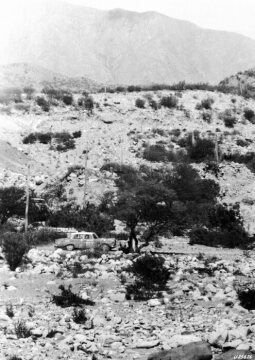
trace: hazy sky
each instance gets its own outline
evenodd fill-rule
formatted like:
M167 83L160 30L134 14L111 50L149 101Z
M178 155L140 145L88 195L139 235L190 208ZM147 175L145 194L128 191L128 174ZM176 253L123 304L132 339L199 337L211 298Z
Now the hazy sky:
M152 10L160 12L172 17L187 20L195 23L200 26L215 29L233 31L255 38L255 0L127 0L65 0L65 1L76 4L102 9L122 8L137 11L145 11Z

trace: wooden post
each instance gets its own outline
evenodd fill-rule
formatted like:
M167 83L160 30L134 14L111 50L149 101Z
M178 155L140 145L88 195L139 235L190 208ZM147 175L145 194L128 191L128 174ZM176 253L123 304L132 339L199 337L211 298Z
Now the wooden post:
M215 137L215 159L218 166L219 163L219 154L218 141L218 137L216 132Z
M86 146L85 160L84 177L84 191L83 204L83 208L86 208L87 202L87 184L88 180L87 175L88 157L88 146Z
M27 169L26 186L26 198L25 215L25 232L29 231L28 230L28 219L29 203L29 188L30 172L30 165L29 163Z

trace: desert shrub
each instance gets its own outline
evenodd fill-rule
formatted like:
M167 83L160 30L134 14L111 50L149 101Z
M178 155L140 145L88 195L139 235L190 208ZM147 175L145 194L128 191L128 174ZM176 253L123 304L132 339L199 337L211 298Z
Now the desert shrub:
M146 147L143 153L143 158L148 161L153 162L166 162L167 160L167 158L168 152L164 146L160 145L151 145Z
M68 106L72 105L73 103L73 98L72 94L64 94L62 98L63 103Z
M152 132L155 136L155 134L162 136L166 136L167 135L167 131L161 128L154 128L153 127Z
M243 219L240 213L240 208L239 204L235 204L231 206L219 204L211 208L208 219L209 221L209 228L199 228L191 230L189 234L190 238L190 244L200 244L208 246L218 246L230 248L240 248L245 249L250 247L254 240L252 237L249 237L248 233L244 230L243 225Z
M67 289L62 285L60 285L59 288L61 290L61 294L59 295L53 295L52 298L52 302L56 304L57 306L61 306L63 308L74 306L87 305L94 305L94 302L88 299L85 300L78 295L72 292L71 288L72 288L71 284Z
M169 135L174 135L172 136L179 137L181 134L181 130L178 128L174 129L172 129L169 133Z
M52 243L57 239L64 236L60 233L52 229L48 228L42 228L42 229L31 231L24 235L27 241L30 246L40 245Z
M245 108L244 111L244 117L253 124L255 123L255 114L253 110L249 108Z
M211 112L206 112L205 110L202 114L202 119L209 124L212 122L212 116Z
M37 138L35 134L36 133L30 133L30 134L24 137L22 141L23 143L24 144L32 144L36 142Z
M6 315L11 318L13 318L15 314L14 313L14 309L12 303L10 303L6 305Z
M160 296L160 292L165 290L166 284L170 277L170 273L168 269L164 266L165 261L164 257L153 255L146 254L142 256L135 259L132 265L125 269L127 272L132 273L135 279L133 283L127 285L126 289L127 293L127 298L133 296L135 300L146 300L154 296Z
M93 97L89 96L85 96L78 99L78 106L83 107L87 110L87 112L89 115L93 113L92 112L94 107L94 101Z
M255 171L255 153L253 152L248 152L245 154L234 153L232 154L225 154L223 155L223 159L227 161L231 161L242 164L245 164L248 169L252 172L254 173Z
M73 134L73 138L77 139L75 138L80 138L82 134L82 133L80 130L78 131L73 132L72 136Z
M31 336L31 331L24 320L19 320L15 323L14 324L14 328L16 335L18 339L23 338L27 338Z
M139 86L137 86L131 85L127 87L127 91L130 92L139 92L143 89Z
M235 288L237 292L238 297L241 306L250 311L251 310L255 310L255 286L254 282L245 282L247 283L239 284L235 283Z
M236 117L234 116L227 116L223 118L224 122L224 125L229 128L233 128L237 121Z
M77 324L82 324L87 323L85 322L89 319L87 317L84 309L80 309L74 308L73 310L72 317L73 321Z
M200 138L195 141L195 144L189 146L187 150L188 150L188 155L190 159L195 161L198 162L204 161L205 159L209 160L215 158L215 145L213 141L209 139L202 139Z
M173 95L169 95L169 96L162 97L162 98L160 102L161 106L163 106L169 108L173 108L177 107L178 103L178 98Z
M111 171L117 174L124 174L133 173L135 172L133 167L129 165L121 164L114 162L108 162L102 166L100 170L103 171Z
M204 99L201 102L196 105L196 109L199 110L204 109L208 110L212 108L212 104L214 103L214 99L213 99L209 97Z
M135 106L139 108L142 108L142 110L145 106L145 100L141 99L142 98L137 98L135 102Z
M190 245L197 244L215 247L219 246L229 248L239 248L244 249L250 246L253 241L247 234L242 227L238 226L234 229L230 230L209 230L204 228L202 229L195 229L191 230L189 234L190 240Z
M237 139L236 142L237 145L242 147L246 147L250 145L250 141L248 140L241 139Z
M2 246L2 250L5 256L5 258L11 270L13 271L22 263L23 257L28 251L29 250L29 246L23 235L18 233L6 233L3 237Z
M162 105L153 99L152 99L150 100L149 101L149 106L154 110L158 110L161 106Z
M50 108L50 104L49 101L48 101L43 97L38 96L36 99L37 106L38 105L39 105L43 111L48 112L49 112Z
M199 133L198 132L194 132L194 134L189 133L186 137L180 138L177 143L180 147L182 147L186 148L188 157L189 157L191 161L200 162L214 160L215 156L215 144L213 140L205 138L201 138Z
M53 135L51 132L43 133L38 132L38 133L35 134L39 142L43 144L46 144L50 143Z
M54 139L55 139L57 143L56 150L64 152L75 148L75 142L70 133L66 132L59 132L54 134Z

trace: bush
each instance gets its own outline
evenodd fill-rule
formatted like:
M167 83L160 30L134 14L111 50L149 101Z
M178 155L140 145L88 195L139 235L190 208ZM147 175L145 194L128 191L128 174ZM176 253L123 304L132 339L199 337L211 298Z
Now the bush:
M251 141L249 140L237 139L236 142L237 145L242 147L246 147L250 145Z
M33 231L29 231L28 233L24 235L30 247L31 246L40 245L52 243L57 239L64 236L60 233L52 229L47 228L43 228L38 230Z
M50 108L50 104L49 101L48 101L43 97L37 97L36 100L37 105L39 105L43 111L48 112L49 112Z
M153 110L157 110L160 109L161 106L162 105L153 99L152 99L150 100L149 101L149 105Z
M14 329L17 337L18 339L23 338L27 338L31 336L31 332L29 328L27 326L24 320L18 320L14 325Z
M233 128L237 121L236 117L234 116L228 116L230 117L225 117L224 120L224 125L229 128Z
M80 309L74 308L73 310L72 317L73 321L77 324L82 324L87 323L85 322L89 319L86 316L85 310L84 309Z
M82 133L80 130L78 131L73 132L72 136L73 134L73 138L77 139L75 138L80 138L82 134Z
M13 305L10 303L11 304L7 304L6 307L6 315L11 318L13 318L15 314L14 313Z
M125 269L127 272L132 273L136 280L131 284L127 285L126 292L127 290L127 296L129 299L132 295L135 300L146 300L154 296L160 296L160 292L165 290L166 284L170 277L170 273L168 269L166 269L164 265L165 261L163 257L159 256L147 254L137 258L129 267Z
M135 102L135 106L139 108L142 108L142 110L145 106L145 100L141 99L142 98L137 98Z
M152 145L147 147L146 147L143 153L143 158L148 161L153 162L166 162L167 160L168 151L167 151L163 145Z
M190 245L198 244L208 246L216 247L237 248L245 249L249 248L252 242L253 242L253 238L250 238L241 226L237 226L237 227L231 230L219 230L197 229L191 230L189 234L190 240Z
M5 256L5 258L10 268L10 270L14 271L22 262L23 256L28 252L29 248L29 246L23 235L18 233L6 233L3 237L2 250Z
M32 144L36 142L37 138L35 134L34 133L30 133L30 134L24 137L22 141L24 145L25 144Z
M162 98L160 102L161 105L168 108L175 108L178 104L178 98L172 95L163 97Z
M73 101L73 97L72 94L65 94L64 96L63 94L62 100L64 103L64 104L68 106L72 105Z
M211 112L207 112L205 110L202 114L202 119L209 124L211 124L212 120L212 116Z
M251 310L255 310L255 284L247 282L241 285L235 284L235 288L237 292L237 293L240 303L241 306L250 311Z
M52 298L52 302L56 304L57 306L61 306L63 308L74 306L79 306L83 304L88 305L94 305L94 302L88 299L84 299L79 296L71 291L72 286L70 284L67 289L62 285L60 285L59 288L61 290L61 294L59 295L53 295Z
M253 110L248 108L245 108L244 111L244 117L253 124L255 123L255 114Z
M214 99L213 99L209 97L207 98L202 100L200 104L199 102L196 106L196 109L199 110L204 109L208 110L211 109L213 102L214 104Z

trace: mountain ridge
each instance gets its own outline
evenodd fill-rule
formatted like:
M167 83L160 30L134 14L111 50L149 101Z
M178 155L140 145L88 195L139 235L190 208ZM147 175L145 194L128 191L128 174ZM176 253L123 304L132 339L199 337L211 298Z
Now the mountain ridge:
M28 62L71 77L82 76L90 78L101 83L116 84L132 84L171 83L183 80L190 82L206 82L217 83L226 77L238 71L242 71L255 65L255 40L232 32L204 29L192 23L182 20L172 18L154 11L148 11L140 13L119 9L107 11L84 7L67 3L45 1L47 2L35 2L34 15L29 17L28 12L15 10L16 27L7 32L9 41L5 40L1 47L0 63L11 63ZM7 18L11 16L8 12L1 15Z

